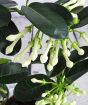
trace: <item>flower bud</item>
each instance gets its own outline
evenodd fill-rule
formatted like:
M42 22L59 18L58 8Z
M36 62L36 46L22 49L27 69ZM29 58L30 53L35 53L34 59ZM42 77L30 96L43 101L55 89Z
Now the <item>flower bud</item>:
M6 40L11 41L17 40L15 39L18 37L18 33L17 35L10 35L6 37Z
M52 46L52 40L49 40L47 44L47 46L45 50L44 54L41 55L40 58L41 63L46 63L48 59L48 53L50 49Z
M78 15L73 13L71 13L73 18L73 23L76 24L79 22Z
M47 105L48 103L48 102L44 100L39 100L41 101L36 101L35 105Z
M35 79L37 78L33 78L32 77L31 82L36 83L43 83L43 81L41 80Z
M6 54L10 54L13 50L14 47L12 43L11 45L7 46L6 50Z
M14 58L13 62L18 62L25 54L25 53L29 51L33 44L34 43L30 42L29 43L25 49Z
M84 55L85 51L81 48L78 47L78 43L77 42L73 42L72 45L73 48L77 50L79 55Z
M48 92L44 93L42 93L42 97L45 97L50 93Z
M47 66L48 71L49 71L53 70L53 66L49 63Z

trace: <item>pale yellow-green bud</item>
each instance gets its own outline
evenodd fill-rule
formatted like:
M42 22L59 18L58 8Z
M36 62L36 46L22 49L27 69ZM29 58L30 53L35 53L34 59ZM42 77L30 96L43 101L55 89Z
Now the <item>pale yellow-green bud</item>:
M63 7L66 7L77 2L77 0L71 0L63 5L65 6Z
M49 71L53 70L53 66L49 63L47 66L48 71Z
M73 22L74 24L78 24L79 21L78 16L77 14L73 13L71 13L73 18Z
M42 97L46 97L49 93L50 92L44 92L46 93L42 93Z
M16 35L10 35L6 37L6 40L11 41L15 41L18 36L18 34Z
M6 49L6 54L9 54L14 51L13 50L14 47L12 43L11 45L9 45Z
M50 49L52 46L52 40L49 40L47 44L47 46L45 50L44 54L41 55L40 58L41 63L46 63L48 59L48 53Z
M73 48L77 50L79 55L84 55L85 51L81 48L78 47L78 43L77 42L73 42L72 45Z
M80 35L86 42L88 45L88 38L85 32L81 32Z

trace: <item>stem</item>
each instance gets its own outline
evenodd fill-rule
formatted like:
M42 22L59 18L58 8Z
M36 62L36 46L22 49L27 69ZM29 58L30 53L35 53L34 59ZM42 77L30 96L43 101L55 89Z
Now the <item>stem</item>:
M17 8L8 8L10 12L17 12L18 14L23 15L23 12Z

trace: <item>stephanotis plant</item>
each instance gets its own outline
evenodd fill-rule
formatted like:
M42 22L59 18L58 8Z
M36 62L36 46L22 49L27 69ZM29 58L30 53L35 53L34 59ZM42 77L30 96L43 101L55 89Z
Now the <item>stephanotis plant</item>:
M30 3L29 0L26 1L26 5L21 7L21 10L18 9L16 5L17 5L16 2L8 0L0 0L0 50L4 55L11 56L16 55L12 60L5 58L0 58L0 93L2 97L2 100L8 98L9 94L9 92L6 84L17 83L17 84L14 88L13 95L14 99L20 102L25 102L34 101L36 105L75 105L76 103L75 101L71 102L67 102L67 97L71 94L79 95L81 94L85 94L85 91L79 89L75 83L73 82L80 77L88 71L88 46L80 46L76 38L76 40L72 40L72 39L69 34L69 33L73 33L74 37L78 36L85 41L86 44L88 44L88 38L87 33L79 31L80 30L76 29L84 26L88 24L88 7L84 7L85 0L59 0L54 3L47 3L49 2L42 3L36 2ZM32 23L28 25L30 26L25 26L24 30L20 33L19 31L14 23L11 19L11 12L17 12L19 15L24 16ZM31 65L37 63L35 64L40 63L45 65L46 74L38 74L32 75L31 72ZM20 49L22 45L21 40L24 36L25 38L27 33L28 34L32 35L32 37L31 41L29 41L28 45L24 48L22 52L20 52ZM39 50L42 49L42 42L45 34L46 35L48 36L48 40L46 42L46 47L43 53L39 55ZM19 63L25 54L29 52L30 50L30 53L28 57L22 62L22 64ZM11 105L18 105L15 100ZM38 31L34 34L34 28ZM1 105L3 104L2 102Z

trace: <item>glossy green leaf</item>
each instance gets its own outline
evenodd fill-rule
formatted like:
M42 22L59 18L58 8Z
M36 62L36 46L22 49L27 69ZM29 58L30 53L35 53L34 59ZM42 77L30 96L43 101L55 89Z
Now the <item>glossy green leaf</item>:
M71 0L59 0L54 3L60 4L64 4L69 1Z
M77 79L83 75L88 72L88 59L81 61L75 64L73 68L69 70L69 72L65 75L71 80L69 81L73 82Z
M30 7L22 6L22 10L24 14L28 19L29 21L30 19L30 22L40 30L47 35L54 38L61 39L65 38L68 34L68 29L67 24L63 17L59 14L58 13L58 12L55 12L55 7L58 5L54 3L32 3L28 6ZM50 7L53 5L54 9ZM59 6L57 10L56 8L57 11L59 10Z
M16 34L19 32L15 24L11 21L8 25L9 26L5 26L1 28L0 29L0 49L1 53L5 54L6 47L12 43L12 42L7 41L6 38L8 35L13 34L15 35ZM19 52L19 51L21 48L21 40L19 40L17 44L16 44L12 53L10 54L7 55L14 55Z
M12 7L17 5L18 4L14 1L10 0L0 0L0 5L2 5L6 7Z
M4 58L0 58L0 64L4 64L10 62L12 60Z
M19 82L16 86L14 91L14 95L15 99L19 101L24 102L35 100L36 100L41 97L41 94L45 92L47 90L51 89L52 88L50 84L44 85L37 83L32 83L31 80L33 78L40 79L38 80L43 80L43 79L49 82L53 81L50 79L45 75L41 74L36 74L38 75L33 75L28 77L26 80Z
M0 6L0 27L7 26L11 19L11 15L8 9L5 7L1 5Z
M27 77L28 75L28 73L27 68L23 68L21 64L17 63L15 63L9 62L11 63L1 64L0 65L0 83L6 84L18 82Z
M77 25L71 27L74 28L78 28L84 26L88 24L88 7L85 7L82 11L78 13L78 17L80 21L79 22Z
M54 67L52 71L50 73L47 69L47 65L49 61L45 64L45 68L48 76L53 77L59 74L63 71L66 66L66 62L62 54L61 55L61 51L60 50L59 57L58 64ZM84 49L85 53L85 54L81 56L79 55L78 54L77 50L73 50L71 53L70 60L74 62L74 63L82 60L86 58L87 56L88 58L88 46L84 46L80 48ZM66 68L66 72L68 69L69 68Z
M0 84L0 94L3 98L7 98L9 94L9 92L8 87L4 84Z

